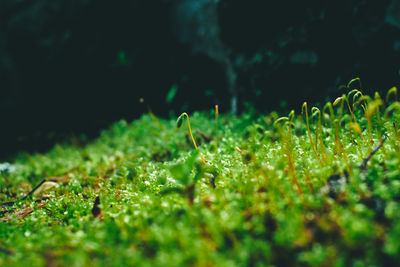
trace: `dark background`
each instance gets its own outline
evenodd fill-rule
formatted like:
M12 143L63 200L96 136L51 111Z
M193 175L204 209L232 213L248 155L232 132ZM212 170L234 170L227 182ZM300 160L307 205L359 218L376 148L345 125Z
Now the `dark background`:
M355 77L361 77L364 92L385 91L399 83L400 35L400 0L308 0L304 1L232 0L115 0L0 0L0 158L7 158L19 150L42 151L67 137L84 135L95 138L100 129L121 118L132 120L147 111L146 104L159 116L168 117L172 110L177 116L181 111L208 110L218 103L223 111L229 111L233 88L238 98L239 112L243 110L243 103L250 102L261 112L293 107L298 109L303 101L322 102L337 95L337 88ZM171 102L166 102L166 95L175 84L179 90ZM138 103L140 98L145 99L145 104Z

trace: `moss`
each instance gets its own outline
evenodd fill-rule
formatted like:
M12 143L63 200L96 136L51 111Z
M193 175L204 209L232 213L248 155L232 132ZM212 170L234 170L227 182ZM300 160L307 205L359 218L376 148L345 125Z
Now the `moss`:
M211 138L195 149L185 141L185 131L176 129L176 121L157 119L152 115L144 115L138 120L129 123L122 121L115 123L96 140L84 147L58 145L46 154L21 154L14 162L0 164L1 195L0 252L0 266L18 266L22 261L35 265L57 264L68 265L152 265L157 266L202 265L234 266L259 265L310 265L382 265L398 263L400 252L399 218L400 202L400 145L397 128L400 115L398 111L397 92L392 89L385 101L361 96L362 104L348 95L341 105L327 105L322 109L312 108L308 119L307 106L303 105L304 116L293 112L286 117L279 118L275 112L255 118L244 113L241 117L203 113L191 114L191 128ZM59 183L57 187L23 198L44 179ZM201 154L208 160L202 163Z

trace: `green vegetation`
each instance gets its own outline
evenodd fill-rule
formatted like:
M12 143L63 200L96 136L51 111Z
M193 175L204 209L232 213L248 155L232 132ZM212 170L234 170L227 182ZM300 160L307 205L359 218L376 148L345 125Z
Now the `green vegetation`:
M372 98L349 88L357 84L357 79L347 86L348 93L322 107L310 107L304 102L301 114L291 111L285 118L274 112L267 115L258 115L250 110L240 117L218 114L218 109L214 112L192 114L190 126L188 114L184 113L178 119L162 120L151 114L131 123L120 121L102 133L97 140L84 146L79 144L57 145L47 154L21 154L12 164L4 163L0 165L1 214L0 231L0 266L34 265L173 266L191 265L200 266L336 266L394 265L400 261L400 143L399 134L400 104L397 100L397 89L392 88L383 99L378 93ZM185 115L191 132L176 127L182 125Z

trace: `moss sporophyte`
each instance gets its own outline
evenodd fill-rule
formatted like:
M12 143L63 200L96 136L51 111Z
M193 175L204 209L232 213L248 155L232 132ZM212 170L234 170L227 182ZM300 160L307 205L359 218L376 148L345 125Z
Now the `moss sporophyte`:
M205 159L202 155L198 148L194 138L192 132L190 124L190 120L188 114L185 112L178 117L176 125L177 125L177 128L180 128L182 125L184 117L186 117L187 118L188 128L189 133L196 150L197 150L199 155L201 159L204 164L208 164L207 163ZM218 110L217 108L216 110Z
M46 154L21 153L11 163L0 163L0 266L20 266L22 261L35 266L57 265L102 266L169 266L206 265L221 266L397 266L400 261L400 143L399 131L400 109L396 87L391 88L386 95L379 93L369 96L362 92L361 80L356 78L344 86L337 99L322 106L303 103L301 115L293 110L283 116L275 112L260 115L254 111L237 116L220 113L217 107L211 112L195 112L190 115L183 113L175 120L158 119L151 111L131 123L124 121L117 122L102 132L99 138L83 146L77 146L74 142L58 144ZM181 128L186 118L188 128L187 133L176 128Z

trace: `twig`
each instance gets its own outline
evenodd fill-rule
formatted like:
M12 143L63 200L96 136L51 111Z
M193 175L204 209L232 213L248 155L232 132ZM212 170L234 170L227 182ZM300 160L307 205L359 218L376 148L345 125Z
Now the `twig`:
M2 203L1 206L2 207L8 206L12 206L17 202L22 201L26 199L27 199L27 197L31 195L45 182L46 182L46 179L43 180L35 187L28 193L23 197L14 201L10 201Z
M29 196L33 194L41 185L47 181L46 179L43 179L37 186L33 188L30 192L20 199L17 201L21 201L24 200Z
M67 176L63 176L61 177L52 177L43 179L38 185L34 187L31 191L21 198L18 199L14 201L10 201L6 202L0 204L0 207L12 206L17 202L18 202L22 201L28 198L29 196L34 194L45 182L64 183L69 181L69 177Z
M386 136L384 137L383 137L378 145L375 149L371 151L369 155L365 158L364 159L361 165L360 164L360 169L361 169L363 173L365 173L367 168L367 164L368 162L372 157L383 145L387 138L387 136Z
M10 221L13 217L13 215L16 215L18 220L20 220L24 218L33 212L34 212L34 209L31 207L24 209L8 216L0 219L1 222L6 222ZM37 209L41 209L41 208L45 207L46 203L40 203L37 205Z

